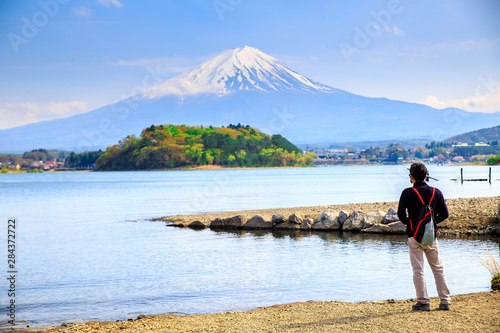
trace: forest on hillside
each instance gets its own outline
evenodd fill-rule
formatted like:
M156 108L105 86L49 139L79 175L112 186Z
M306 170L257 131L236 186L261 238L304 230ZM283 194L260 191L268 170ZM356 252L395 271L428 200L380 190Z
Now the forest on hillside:
M182 167L208 165L218 165L230 167L298 166L310 166L315 154L309 153L303 156L300 150L280 134L270 136L251 127L239 124L226 127L209 127L166 124L157 126L153 125L143 130L139 138L130 135L123 139L117 144L109 147L96 162L96 169L100 171L115 170L139 170L166 169Z
M500 125L491 127L457 135L443 140L443 142L448 143L477 143L481 142L488 143L494 141L498 141L500 137Z

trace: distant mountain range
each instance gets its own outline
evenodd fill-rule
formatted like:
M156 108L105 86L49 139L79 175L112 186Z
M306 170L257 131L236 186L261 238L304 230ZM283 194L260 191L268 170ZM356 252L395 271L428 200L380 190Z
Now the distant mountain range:
M148 89L143 88L133 97L79 115L17 127L0 131L0 152L13 152L30 150L35 148L64 149L78 151L104 149L130 134L139 135L142 129L152 125L173 124L225 126L238 123L252 126L268 134L281 134L295 144L326 142L341 142L421 139L438 141L451 136L500 123L500 112L490 114L480 113L470 113L454 108L439 110L424 105L380 98L371 98L357 95L316 82L299 74L272 57L254 48L246 46L227 50L190 71Z
M486 128L470 132L457 135L443 140L443 142L450 143L477 143L482 142L486 143L494 141L500 141L500 125L495 127Z

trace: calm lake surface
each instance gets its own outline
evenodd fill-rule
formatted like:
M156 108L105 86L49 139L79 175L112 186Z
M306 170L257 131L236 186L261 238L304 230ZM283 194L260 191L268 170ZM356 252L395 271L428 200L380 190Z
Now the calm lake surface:
M7 258L7 218L17 217L16 241L17 251L16 320L42 325L63 321L127 319L142 314L176 313L191 314L244 310L286 302L318 300L360 301L413 298L414 292L405 236L368 235L334 232L322 233L222 232L169 228L162 222L149 222L150 218L175 214L384 201L397 201L402 190L410 185L406 165L396 166L370 166L235 170L17 174L0 175L0 202L4 233L0 236L5 277ZM489 290L490 273L478 262L476 254L484 255L487 248L498 258L499 239L462 239L440 238L442 258L452 294L470 293ZM460 167L450 166L445 167L429 166L430 175L441 180L430 184L439 187L447 198L500 196L500 167L493 168L493 182L460 182ZM488 178L488 166L464 167L465 178ZM3 277L0 284L2 309L9 300L7 280ZM436 297L432 274L426 265L429 294ZM0 320L5 323L7 319L5 310Z

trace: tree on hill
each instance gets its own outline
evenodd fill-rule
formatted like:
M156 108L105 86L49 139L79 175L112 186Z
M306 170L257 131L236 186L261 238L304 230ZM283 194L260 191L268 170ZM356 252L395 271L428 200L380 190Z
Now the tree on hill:
M42 149L37 149L33 150L30 152L25 152L23 155L23 159L30 159L36 161L46 161L55 160L57 157L50 152L45 149L41 148Z
M487 164L489 165L493 165L500 164L500 156L498 155L494 156L492 156L487 159Z
M465 158L469 158L475 155L481 155L500 154L500 146L496 145L492 146L458 146L453 149L453 156L462 156Z
M457 135L443 140L443 142L448 143L473 143L497 141L500 136L500 125L491 127Z
M86 167L90 167L95 164L97 159L103 154L102 150L97 151L89 151L78 153L72 152L70 155L66 157L65 162L65 167L72 168Z
M406 159L410 156L409 155L408 151L406 149L402 148L401 144L394 144L390 143L385 149L385 154L388 155L388 160L395 162L400 158Z
M153 125L143 130L140 137L130 136L120 140L119 144L109 147L97 161L96 165L98 170L133 170L160 169L202 165L245 166L251 167L270 166L299 166L311 165L312 156L303 156L298 148L280 135L270 136L250 127L239 124L226 127L206 127L167 124L158 126Z

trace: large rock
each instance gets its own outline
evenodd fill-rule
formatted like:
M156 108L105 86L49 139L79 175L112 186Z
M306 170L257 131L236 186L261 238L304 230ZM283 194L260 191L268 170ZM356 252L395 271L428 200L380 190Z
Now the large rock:
M290 215L288 219L288 222L298 224L300 225L302 223L303 219L302 215L295 213L294 213Z
M399 217L398 217L396 209L392 208L390 208L387 214L385 214L383 221L380 223L385 224L389 224L393 222L399 221Z
M239 215L228 218L224 219L218 218L214 219L210 224L210 228L217 229L242 229L246 222L246 220L243 216Z
M363 212L359 210L355 210L344 223L342 227L342 230L351 231L359 231L367 227L371 227L372 225L368 226L365 222L365 218L366 214Z
M391 232L391 233L400 234L406 234L406 225L399 221L395 222L393 222L388 224L387 226L390 228Z
M341 228L341 225L339 221L339 216L338 212L335 211L330 209L327 209L315 220L311 227L311 229L316 230L337 230Z
M495 225L497 226L493 226L490 232L491 237L492 236L496 236L500 237L500 225Z
M205 229L207 226L203 223L199 221L193 221L186 226L193 229Z
M374 211L376 212L371 212L366 214L365 218L365 222L369 225L371 224L373 227L373 225L382 223L386 214L384 211Z
M233 228L242 229L246 222L246 220L242 215L239 215L228 218L227 218L225 223L227 228Z
M246 222L243 228L243 229L247 230L256 229L272 229L273 227L273 223L265 220L261 215L255 215Z
M304 220L303 220L300 226L300 230L310 230L314 221L311 219L306 219Z
M286 222L284 215L280 214L274 214L276 215L272 215L272 222L273 226L275 226L282 223Z
M178 222L174 222L166 225L166 226L171 227L186 227L189 222L183 221L176 221Z
M221 229L225 228L225 219L217 218L210 223L210 228L217 229Z
M339 213L338 220L339 218L339 222L342 226L347 219L348 219L349 215L348 213L343 210Z
M274 226L274 229L277 230L296 230L300 229L300 224L293 223L288 221L288 222L279 223Z
M387 224L377 223L370 227L365 228L367 229L362 229L361 232L374 233L398 234L405 234L406 232L406 226L402 223L399 221L395 222L394 222Z
M370 227L365 229L362 229L361 232L372 233L391 233L390 226L378 223Z
M289 216L288 221L285 220L284 216L280 214L276 215L273 215L273 223L274 229L279 230L297 230L301 228L302 218L302 216L294 213Z

